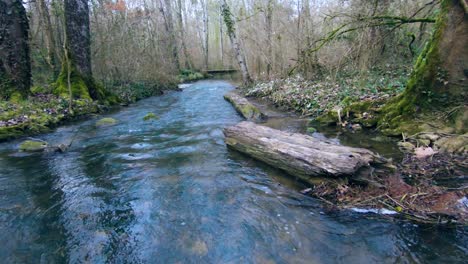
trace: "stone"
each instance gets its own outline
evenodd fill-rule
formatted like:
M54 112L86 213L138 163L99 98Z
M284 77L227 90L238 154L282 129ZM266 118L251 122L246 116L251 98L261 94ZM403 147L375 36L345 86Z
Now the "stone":
M398 142L398 145L400 149L404 152L413 152L416 147L411 143L409 142Z
M145 121L155 120L159 118L153 113L149 113L142 119Z
M19 146L19 150L25 152L41 152L48 148L48 143L43 141L27 140L25 141L23 141Z
M103 118L96 122L96 126L99 127L111 126L116 124L119 122L115 119L111 118Z

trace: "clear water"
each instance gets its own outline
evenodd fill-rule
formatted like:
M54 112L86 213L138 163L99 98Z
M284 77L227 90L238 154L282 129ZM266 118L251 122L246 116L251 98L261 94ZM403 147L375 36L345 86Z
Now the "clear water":
M221 130L242 120L221 95L234 87L224 81L201 81L180 92L175 92L141 101L132 106L108 115L121 121L117 126L97 129L94 125L95 119L60 128L56 132L39 137L55 144L66 142L75 137L71 150L63 154L18 154L16 149L18 142L0 144L0 258L2 263L464 263L468 250L468 237L466 228L448 228L418 225L383 216L360 214L348 211L327 211L321 202L298 193L303 186L292 178L240 154L227 150ZM149 112L154 112L161 119L146 123L142 118Z

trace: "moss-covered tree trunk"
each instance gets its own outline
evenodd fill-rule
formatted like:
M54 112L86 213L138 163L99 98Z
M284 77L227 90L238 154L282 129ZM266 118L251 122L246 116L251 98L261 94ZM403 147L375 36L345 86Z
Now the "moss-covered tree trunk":
M238 39L236 33L235 23L232 17L232 14L226 0L222 0L222 13L225 24L227 29L227 33L229 37L232 46L235 52L236 58L241 69L242 78L243 78L244 85L248 85L252 83L252 79L248 70L247 64L244 53L243 53Z
M26 11L20 0L0 0L0 97L7 98L15 98L27 96L31 83L31 74L30 53L28 39L29 26Z
M91 44L89 12L88 0L64 0L65 31L65 49L68 54L70 65L66 62L63 63L61 72L57 80L55 92L62 96L69 96L69 91L68 82L70 78L72 96L76 98L90 98L96 100L104 100L106 97L102 88L95 83L92 73L91 60L91 52L90 48Z
M432 38L427 44L425 48L416 61L413 72L408 82L405 92L388 103L382 110L383 116L380 121L380 126L392 135L406 132L418 132L417 127L411 122L417 114L460 104L466 104L468 87L468 36L467 9L464 0L443 0Z

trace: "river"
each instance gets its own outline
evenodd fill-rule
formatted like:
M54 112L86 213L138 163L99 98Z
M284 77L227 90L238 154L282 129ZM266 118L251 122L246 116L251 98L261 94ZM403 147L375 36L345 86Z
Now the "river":
M143 100L131 106L106 115L118 120L119 124L109 127L95 128L97 118L64 126L49 134L38 136L52 144L62 143L74 138L73 144L67 153L23 154L16 151L19 141L0 144L0 255L1 263L464 263L468 250L468 229L420 225L386 216L361 214L348 211L327 210L323 203L297 192L306 187L283 173L226 148L222 131L224 127L238 123L242 120L229 103L223 101L223 94L234 87L225 81L200 81L183 90ZM148 112L154 112L160 119L150 121L142 121Z

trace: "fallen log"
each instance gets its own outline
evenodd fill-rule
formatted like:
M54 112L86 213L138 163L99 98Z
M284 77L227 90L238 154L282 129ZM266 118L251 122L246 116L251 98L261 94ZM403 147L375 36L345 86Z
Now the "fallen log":
M225 101L226 100L231 103L238 112L245 118L250 121L261 121L265 119L266 117L258 108L251 103L244 97L235 92L230 92L225 95L224 94Z
M331 177L336 178L342 176L347 176L352 175L362 168L367 167L374 163L384 163L384 159L367 149L347 147L326 140L322 140L301 134L293 133L289 133L248 122L242 122L234 126L229 127L224 130L226 144L231 148L251 156L270 165L280 169L309 182L313 182L314 177Z

